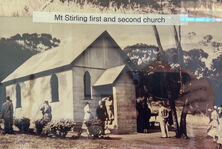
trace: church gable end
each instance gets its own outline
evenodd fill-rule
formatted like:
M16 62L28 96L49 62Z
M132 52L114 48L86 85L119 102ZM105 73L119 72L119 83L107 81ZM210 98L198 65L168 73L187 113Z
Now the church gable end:
M124 63L128 61L128 58L124 53L117 43L115 41L110 35L107 31L105 31L90 45L88 47L84 52L80 54L78 58L72 62L73 66L77 66L93 68L98 68L107 69L112 67L121 65L126 64Z

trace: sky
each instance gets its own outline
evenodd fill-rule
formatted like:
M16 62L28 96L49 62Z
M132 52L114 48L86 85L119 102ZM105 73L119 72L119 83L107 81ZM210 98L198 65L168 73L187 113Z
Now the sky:
M81 34L92 34L95 32L102 32L107 30L118 44L123 48L129 45L132 45L138 43L144 43L153 45L157 45L156 42L155 36L153 31L152 26L143 26L121 25L97 25L75 24L37 23L32 23L32 17L0 17L0 37L9 37L17 34L17 33L21 34L26 33L49 33L54 37L58 38L63 42L72 42L72 40L77 40L81 38ZM182 25L182 44L192 43L191 42L195 43L201 40L205 35L209 34L213 35L213 36L216 41L222 42L222 34L221 36L222 28L222 23L190 23L187 25ZM159 32L162 45L164 49L171 47L176 47L175 43L173 30L172 26L157 26ZM189 40L186 35L190 32L196 32L197 36L193 40ZM80 40L84 42L84 38Z

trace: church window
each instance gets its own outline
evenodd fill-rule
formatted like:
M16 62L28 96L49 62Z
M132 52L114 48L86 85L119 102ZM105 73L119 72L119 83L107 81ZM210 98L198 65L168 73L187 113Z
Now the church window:
M16 84L16 108L20 108L21 106L21 88L19 84Z
M91 79L90 75L88 71L86 71L84 75L84 95L85 99L91 99Z
M51 90L51 94L52 102L56 102L59 101L59 89L58 78L54 73L51 77L50 82Z

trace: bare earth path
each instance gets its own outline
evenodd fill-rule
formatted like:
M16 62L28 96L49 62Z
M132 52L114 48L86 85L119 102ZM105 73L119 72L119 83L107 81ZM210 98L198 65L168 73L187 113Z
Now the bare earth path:
M162 135L159 131L151 133L143 134L139 133L135 134L121 135L110 135L110 139L97 139L93 140L82 137L79 139L73 139L69 138L63 139L52 138L42 137L34 135L23 134L9 135L0 135L0 149L28 149L37 148L52 149L56 148L61 149L59 148L90 149L102 149L106 148L111 149L116 148L127 149L140 148L144 149L151 148L157 149L158 148L180 148L203 149L214 149L216 146L216 144L212 142L212 139L206 137L206 128L198 128L197 126L193 127L189 126L188 129L188 134L190 137L190 139L178 139L174 137L174 132L170 132L171 138L164 139L159 137Z

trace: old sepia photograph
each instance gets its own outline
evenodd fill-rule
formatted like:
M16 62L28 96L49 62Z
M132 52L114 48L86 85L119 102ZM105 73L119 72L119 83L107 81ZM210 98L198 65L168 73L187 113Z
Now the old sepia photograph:
M1 26L0 31L0 105L1 111L0 118L0 148L22 148L26 149L37 148L53 149L58 148L122 148L188 148L203 149L221 148L222 132L222 91L222 50L221 23L191 23L179 26L141 26L119 25L101 25L33 23L31 17L0 17Z
M0 16L32 16L34 11L47 12L58 12L81 13L90 13L125 14L151 14L149 13L156 14L188 14L189 16L200 17L222 17L222 0L10 0L12 1L6 0L0 0L1 5L0 6Z

